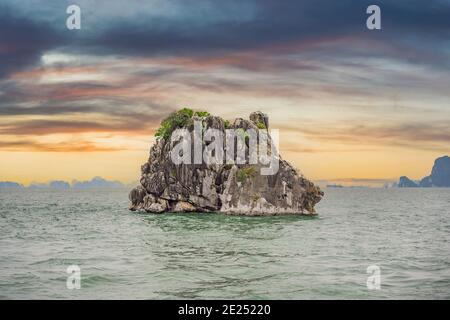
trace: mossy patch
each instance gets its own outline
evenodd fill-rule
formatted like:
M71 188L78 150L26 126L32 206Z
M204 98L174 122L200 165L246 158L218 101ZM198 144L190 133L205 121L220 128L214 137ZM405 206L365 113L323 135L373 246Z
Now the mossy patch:
M201 117L205 117L210 116L210 113L206 111L197 111L193 114L196 116Z
M257 170L255 167L251 166L247 166L239 169L236 174L237 180L239 182L244 182L247 178L255 176L257 172Z
M156 130L155 136L157 139L161 138L168 139L172 133L175 129L184 127L188 125L194 115L201 117L206 117L210 115L207 111L198 111L194 112L192 109L184 108L180 110L171 114L161 122L161 124L157 131Z
M256 124L256 126L260 129L267 129L265 124L261 121L258 121Z

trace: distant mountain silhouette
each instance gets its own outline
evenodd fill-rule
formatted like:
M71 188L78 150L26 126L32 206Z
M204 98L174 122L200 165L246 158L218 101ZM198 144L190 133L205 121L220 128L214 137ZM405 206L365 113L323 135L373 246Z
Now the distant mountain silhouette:
M436 159L435 161L430 175L422 178L418 185L407 177L403 176L400 179L397 185L399 187L412 187L416 186L423 187L450 187L450 156L444 156Z
M345 186L338 184L327 184L326 187L329 188L342 188Z
M430 177L431 182L433 186L442 187L450 187L450 158L449 156L445 156L437 159L435 161Z
M42 183L32 182L28 187L28 188L33 189L45 188L49 188L49 185L46 183Z
M25 187L21 184L15 182L5 181L0 181L0 188L23 188Z
M66 189L70 188L70 184L68 182L56 180L57 181L53 181L49 182L49 187L51 188L62 189Z
M105 179L101 177L94 177L93 179L86 181L80 181L74 180L71 185L69 182L59 180L55 180L44 183L33 182L26 188L35 189L40 189L44 188L49 189L68 189L72 188L76 189L99 188L122 188L126 186L118 181L110 181ZM16 182L4 181L0 181L0 188L25 188L23 185Z
M422 178L420 182L419 181L419 186L422 187L433 187L432 181L431 180L431 176L427 176L427 177Z
M419 186L418 184L407 177L406 176L401 176L397 185L397 187L404 188L420 187Z
M94 177L92 180L88 181L74 181L72 185L72 188L78 189L93 188L121 188L125 186L120 182L118 181L109 181L104 179L100 177Z

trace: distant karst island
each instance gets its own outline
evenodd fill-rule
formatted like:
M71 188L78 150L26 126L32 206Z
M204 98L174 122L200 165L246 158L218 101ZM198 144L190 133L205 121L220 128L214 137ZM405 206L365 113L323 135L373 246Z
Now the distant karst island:
M32 189L78 189L101 188L123 188L127 186L118 181L113 181L107 180L101 177L95 177L90 180L85 181L81 181L75 180L70 183L65 181L59 180L55 180L44 183L38 182L32 182L28 187L16 182L6 181L0 181L0 188L6 188L21 189L25 188Z
M405 176L401 176L398 182L395 186L401 188L410 188L423 187L427 188L432 187L450 187L450 156L443 156L436 159L435 161L430 175L427 176L416 182Z
M195 111L186 108L174 113L164 120L156 133L157 142L151 147L148 161L142 166L140 184L129 193L130 209L153 213L176 212L217 212L229 214L250 215L315 214L314 206L321 200L323 193L318 187L298 173L287 161L283 160L273 147L274 143L270 134L268 116L261 112L254 112L250 114L249 120L238 118L231 122L203 111ZM251 151L255 146L257 150L268 149L263 137L267 138L270 146L267 154L278 170L268 174L262 174L270 168L259 162L255 163L251 161L253 155ZM221 161L210 163L206 161L195 162L195 148L201 148L206 159L215 158ZM183 142L174 143L173 134L177 129L187 137ZM217 147L220 137L226 137L226 142L232 141L232 146L227 144L222 153L221 148ZM186 162L175 164L173 158L174 153L183 157ZM207 137L211 131L215 134L214 140ZM231 161L222 161L224 157L229 160L232 153ZM200 128L199 134L196 128Z

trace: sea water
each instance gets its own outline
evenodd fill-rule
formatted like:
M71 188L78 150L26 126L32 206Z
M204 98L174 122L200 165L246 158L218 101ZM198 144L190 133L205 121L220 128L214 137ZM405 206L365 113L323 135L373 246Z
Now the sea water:
M328 188L317 208L319 215L314 217L298 216L251 217L216 214L145 214L128 211L127 189L91 190L0 189L0 299L281 299L450 299L450 189L414 189ZM379 289L369 288L367 279L374 275L366 271L379 269ZM69 285L71 281L70 266L79 267L79 290Z

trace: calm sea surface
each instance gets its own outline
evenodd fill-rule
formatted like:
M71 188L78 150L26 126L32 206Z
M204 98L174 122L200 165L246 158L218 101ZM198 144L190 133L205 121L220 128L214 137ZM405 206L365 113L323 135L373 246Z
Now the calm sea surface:
M161 215L139 214L128 211L127 190L12 190L0 189L0 299L76 299L99 298L178 299L205 298L232 299L395 299L450 299L450 189L325 189L325 197L317 207L319 217L286 216L282 217L240 217L217 214L171 214ZM66 288L67 268L70 264L81 267L81 290L70 290ZM381 272L381 290L367 290L367 266L377 265Z

